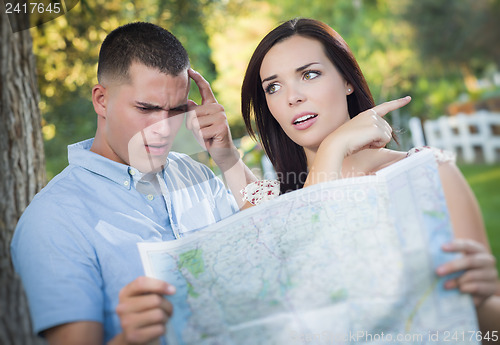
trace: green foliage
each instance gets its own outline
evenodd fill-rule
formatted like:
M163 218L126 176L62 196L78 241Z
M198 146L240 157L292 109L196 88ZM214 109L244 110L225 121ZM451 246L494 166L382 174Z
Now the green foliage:
M409 23L413 29L412 47L422 64L417 70L419 83L424 79L429 87L426 104L428 112L420 114L434 117L439 114L434 109L444 110L447 105L457 102L459 97L465 100L476 101L488 94L499 90L498 86L486 89L478 87L478 78L488 78L491 70L498 71L500 60L500 48L498 44L500 29L500 2L487 0L469 0L457 1L449 0L437 2L430 0L408 1L400 17ZM417 91L426 91L418 87Z
M209 10L211 14L207 16L206 25L210 38L209 42L213 53L212 57L216 65L217 73L217 78L211 86L217 95L218 102L223 104L226 112L231 129L234 138L239 138L247 134L241 115L240 106L241 85L244 77L244 73L252 53L258 43L264 36L275 25L275 21L266 14L271 11L271 6L264 2L249 1L238 5L226 6L220 3L215 3Z
M97 58L100 45L106 34L119 25L138 20L153 22L171 30L181 41L189 52L193 68L202 73L211 84L219 102L224 105L234 139L246 135L240 112L240 92L244 71L254 49L263 36L281 22L297 16L315 18L327 23L342 35L353 51L365 75L377 103L409 94L414 98L402 111L402 118L413 116L432 118L445 114L449 105L465 95L471 100L480 100L499 93L499 87L484 89L473 88L478 78L488 76L491 80L500 60L499 32L500 2L485 0L442 1L424 0L316 0L305 3L301 0L146 0L139 2L112 0L105 1L83 0L66 15L32 30L42 98L40 105L46 124L45 130L48 176L53 176L66 165L66 145L94 135L96 119L90 100L91 87L96 83ZM201 101L193 82L190 95L196 102Z
M48 180L50 179L67 165L67 145L92 137L96 129L96 116L93 110L92 104L87 95L81 95L76 91L67 93L68 98L61 99L60 102L52 104L53 110L49 113L47 113L45 121L49 118L56 123L56 135L50 140L45 140L46 166Z
M403 16L415 29L415 41L418 46L421 57L427 61L436 63L442 67L455 67L464 64L471 68L478 73L482 73L489 62L500 63L500 48L498 44L498 34L500 30L500 5L499 1L483 0L463 0L459 1L451 0L438 1L430 0L421 0L417 1L410 1Z

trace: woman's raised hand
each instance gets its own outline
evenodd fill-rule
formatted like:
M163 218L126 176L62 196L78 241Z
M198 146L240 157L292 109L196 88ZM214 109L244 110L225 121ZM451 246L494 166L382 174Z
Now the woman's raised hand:
M344 158L359 151L370 148L382 148L392 139L392 128L383 118L387 113L400 108L406 105L411 101L411 97L407 96L399 99L383 103L365 111L359 114L341 126L327 137L324 141L333 141L335 148L344 152Z
M325 138L320 145L310 168L308 176L303 187L339 178L341 177L342 165L344 158L359 151L369 148L382 148L392 139L392 129L389 125L383 118L389 112L402 107L410 102L411 97L407 96L399 99L383 103L365 111L359 114L339 127Z

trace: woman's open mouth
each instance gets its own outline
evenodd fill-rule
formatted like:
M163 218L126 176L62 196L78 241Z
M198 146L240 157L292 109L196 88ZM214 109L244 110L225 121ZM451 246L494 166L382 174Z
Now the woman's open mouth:
M301 114L294 119L292 123L295 128L301 130L309 128L316 120L318 116L318 114L309 113L307 114Z

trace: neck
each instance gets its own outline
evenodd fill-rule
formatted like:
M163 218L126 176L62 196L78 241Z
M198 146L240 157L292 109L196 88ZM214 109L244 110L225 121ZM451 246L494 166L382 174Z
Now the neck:
M98 154L103 155L100 148L102 147L101 138L100 140L99 130L97 130L95 136L94 134L94 139L92 145L90 149L90 151Z
M316 157L317 149L313 150L304 147L304 151L306 156L308 170L310 170L310 169L315 158Z

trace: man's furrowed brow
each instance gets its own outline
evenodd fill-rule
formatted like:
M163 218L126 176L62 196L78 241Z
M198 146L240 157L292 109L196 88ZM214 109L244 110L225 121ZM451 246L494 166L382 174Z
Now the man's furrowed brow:
M188 104L186 103L169 109L171 111L185 111L186 113L188 106Z
M145 102L141 102L137 101L136 104L137 107L144 108L151 111L161 111L159 110L173 111L180 112L178 111L187 112L188 107L188 104L186 103L170 108L167 106L168 107L163 107L159 105Z
M163 110L163 107L162 107L158 105L145 102L136 102L136 105L140 107L149 109L150 110Z

